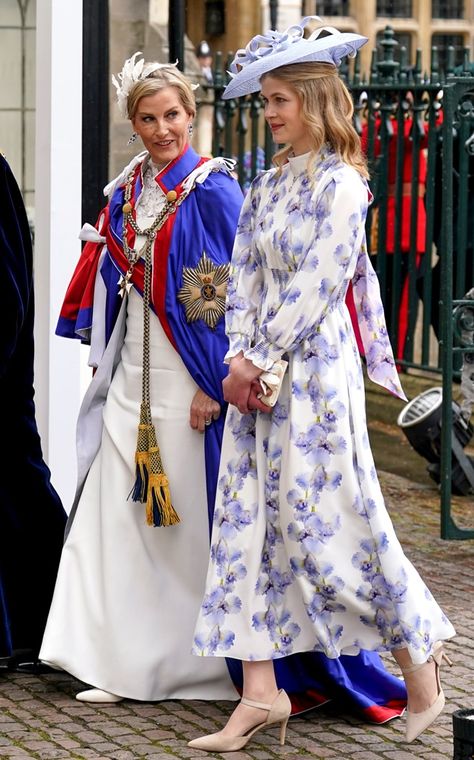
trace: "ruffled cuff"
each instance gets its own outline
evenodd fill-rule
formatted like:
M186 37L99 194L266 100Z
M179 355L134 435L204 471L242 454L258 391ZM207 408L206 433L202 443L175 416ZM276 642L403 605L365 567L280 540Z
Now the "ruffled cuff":
M244 357L252 362L256 366L265 371L271 370L275 362L279 360L285 352L284 350L273 346L262 340L260 340L253 346L244 351Z
M250 346L250 337L246 334L233 332L228 335L229 341L229 348L224 358L224 363L229 364L231 359L235 356L241 352L245 352Z

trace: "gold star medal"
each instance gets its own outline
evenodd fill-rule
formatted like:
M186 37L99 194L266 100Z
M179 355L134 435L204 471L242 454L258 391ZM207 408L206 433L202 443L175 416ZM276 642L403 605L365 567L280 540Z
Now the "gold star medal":
M196 267L183 267L183 285L178 294L178 300L184 304L187 322L192 322L198 319L203 319L210 328L215 329L217 322L225 314L225 301L227 285L229 274L229 264L216 265L203 253Z

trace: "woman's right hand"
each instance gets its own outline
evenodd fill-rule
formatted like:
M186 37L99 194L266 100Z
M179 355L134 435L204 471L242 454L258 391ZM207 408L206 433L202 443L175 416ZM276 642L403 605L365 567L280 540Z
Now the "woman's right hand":
M223 391L225 400L230 404L236 406L242 414L247 414L257 409L266 412L271 411L257 396L261 390L258 381L258 376L262 373L261 369L257 367L250 361L244 358L241 353L231 360L229 367L229 373L223 382Z

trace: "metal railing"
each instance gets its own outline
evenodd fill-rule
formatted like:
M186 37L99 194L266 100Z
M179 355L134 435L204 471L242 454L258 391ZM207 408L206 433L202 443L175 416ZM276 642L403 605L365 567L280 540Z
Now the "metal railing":
M379 278L389 331L397 362L402 371L419 370L443 377L443 415L441 471L441 534L443 538L472 538L474 532L458 529L451 516L452 439L452 381L458 377L463 355L474 353L473 345L464 345L453 329L453 309L471 309L474 302L463 297L474 284L474 65L469 62L469 50L465 49L463 66L455 70L453 49L448 50L446 70L439 70L437 50L433 47L430 73L421 70L421 51L417 51L415 64L410 66L403 47L395 60L396 41L392 29L387 27L380 45L381 54L373 50L369 77L361 73L357 56L351 68L347 62L339 72L352 94L355 108L354 122L367 155L374 198L367 218L367 237L371 256ZM229 61L217 54L215 60L213 154L236 157L239 182L245 191L258 171L269 167L274 150L271 134L265 124L259 94L228 101L222 99Z

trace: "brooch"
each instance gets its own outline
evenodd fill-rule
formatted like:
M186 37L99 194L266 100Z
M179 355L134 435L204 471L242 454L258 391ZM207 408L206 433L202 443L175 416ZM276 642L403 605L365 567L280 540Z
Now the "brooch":
M187 321L192 322L198 319L203 319L210 328L214 329L218 321L225 313L225 300L230 264L216 265L203 253L196 267L183 267L183 285L178 294L178 300L184 305Z

